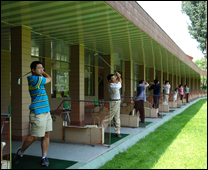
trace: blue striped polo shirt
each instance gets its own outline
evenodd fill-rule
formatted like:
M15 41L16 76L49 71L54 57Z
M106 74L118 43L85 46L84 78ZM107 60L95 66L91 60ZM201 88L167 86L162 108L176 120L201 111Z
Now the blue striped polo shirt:
M28 81L29 91L31 98L31 105L29 107L30 110L36 114L38 114L48 112L50 111L49 103L47 94L46 93L45 86L46 82L46 78L41 76L32 75L27 77Z

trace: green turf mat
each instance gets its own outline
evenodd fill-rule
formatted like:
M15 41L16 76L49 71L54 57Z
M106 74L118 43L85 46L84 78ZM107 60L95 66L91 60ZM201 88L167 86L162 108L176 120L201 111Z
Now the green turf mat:
M162 114L164 115L160 114L160 116L158 116L158 118L162 118L162 117L166 116L166 114Z
M129 135L130 134L121 134L122 137L120 138L116 137L116 133L113 133L109 134L108 132L104 132L106 133L103 135L105 135L104 140L104 144L112 144L120 140Z
M48 158L49 162L49 166L47 167L43 167L41 164L41 157L26 155L25 154L18 164L12 164L12 169L65 169L77 163L78 162L72 161L61 160L50 158ZM13 158L15 154L13 152L12 156Z
M147 122L146 120L145 125L146 126L150 124L154 122ZM144 127L144 123L139 123L139 127Z

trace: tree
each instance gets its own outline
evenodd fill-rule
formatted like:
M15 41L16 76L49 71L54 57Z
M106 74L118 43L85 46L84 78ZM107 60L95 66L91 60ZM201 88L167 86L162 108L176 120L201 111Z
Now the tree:
M205 69L204 68L204 63L206 62L204 57L203 57L199 60L194 61L194 62L198 67L198 68L202 70L207 71L207 65ZM202 90L207 89L207 77L206 76L202 76L201 74L200 78L201 76L201 88L204 89Z
M207 67L204 69L204 65L205 59L203 56L199 61L199 59L194 61L194 62L197 66L198 68L202 70L207 70Z
M207 32L207 1L182 1L182 13L186 13L189 17L191 22L191 25L188 25L189 34L193 36L192 38L196 39L200 44L198 47L202 52L204 55L206 50Z

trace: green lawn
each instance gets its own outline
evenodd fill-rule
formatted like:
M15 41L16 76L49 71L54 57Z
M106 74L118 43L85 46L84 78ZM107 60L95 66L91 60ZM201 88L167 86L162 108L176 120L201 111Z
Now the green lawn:
M110 161L98 169L207 169L207 99L202 99L191 106L181 113L159 127L155 131L139 141L134 145L127 150L123 152L118 154Z

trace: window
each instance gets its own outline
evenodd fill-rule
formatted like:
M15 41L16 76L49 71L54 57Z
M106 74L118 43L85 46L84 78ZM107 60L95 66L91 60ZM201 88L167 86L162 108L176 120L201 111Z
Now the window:
M71 96L70 91L70 50L70 45L63 42L56 41L52 41L51 46L51 66L52 70L51 74L52 80L51 85L52 97L55 98L69 97Z
M122 59L121 61L119 53L114 52L114 70L115 70L121 73L122 71Z
M39 47L31 47L31 55L34 56L39 56Z
M134 63L133 66L133 73L134 87L133 86L134 90L134 94L137 90L137 88L139 84L139 65Z
M155 79L158 79L158 71L155 67Z
M84 75L85 80L83 81L85 81L84 85L85 91L85 96L93 96L94 94L94 73L95 59L94 52L91 50L85 48L85 76Z
M121 61L120 54L116 52L114 52L114 70L118 71L121 75L121 79L122 77L123 69L123 65L124 61L122 59ZM123 85L120 90L120 94L122 94L123 90L122 91L123 87ZM117 78L116 75L115 77Z
M146 82L148 82L149 84L150 78L150 68L148 67L146 67Z
M94 86L93 84L94 80L93 82L94 72L94 67L89 67L85 66L85 96L93 96L94 94Z

